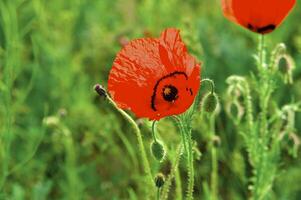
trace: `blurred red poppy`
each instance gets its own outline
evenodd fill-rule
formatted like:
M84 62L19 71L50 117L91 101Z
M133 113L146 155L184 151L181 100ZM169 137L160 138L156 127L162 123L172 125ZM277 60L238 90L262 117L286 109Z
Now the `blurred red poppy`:
M132 110L138 117L145 117L153 120L157 120L165 116L176 115L185 112L192 104L200 86L200 64L188 53L185 45L182 41L178 29L170 28L162 32L160 38L147 38L137 39L132 41L123 47L116 57L109 75L108 86L109 93L120 108Z
M254 32L262 34L266 34L271 32L277 28L292 9L297 1L295 0L222 0L222 8L225 16L232 21Z

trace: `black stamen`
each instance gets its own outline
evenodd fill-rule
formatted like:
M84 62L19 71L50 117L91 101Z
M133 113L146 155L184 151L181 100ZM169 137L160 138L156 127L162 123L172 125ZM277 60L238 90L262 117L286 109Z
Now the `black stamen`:
M257 32L260 33L265 33L265 32L274 30L276 27L274 24L270 24L270 25L265 26L257 29Z
M164 99L165 100L169 102L171 102L175 101L178 97L178 90L175 86L171 85L168 85L164 86L164 87L162 91L162 95Z
M151 106L152 110L157 111L155 104L156 95L158 86L159 86L160 82L167 78L172 77L178 75L183 75L186 79L187 81L188 79L188 77L186 73L184 72L179 71L175 71L159 79L156 83L153 90L153 94L151 98Z
M248 24L247 27L248 29L253 30L254 30L254 27L250 24Z

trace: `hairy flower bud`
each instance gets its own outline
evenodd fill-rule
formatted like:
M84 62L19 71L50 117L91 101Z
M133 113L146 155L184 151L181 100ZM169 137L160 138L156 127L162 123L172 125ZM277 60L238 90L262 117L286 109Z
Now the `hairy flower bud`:
M96 84L94 87L94 89L100 96L107 97L107 93L105 89L103 88L104 87L99 84Z
M162 173L158 173L155 178L155 183L156 187L160 188L163 187L163 186L165 182L165 177Z
M209 113L213 113L216 109L218 102L218 98L216 94L217 93L213 93L209 92L211 93L206 94L202 102L202 107L205 111Z
M165 153L164 145L159 141L153 141L151 144L151 152L155 159L158 161L162 162L164 160L166 152Z
M286 54L280 56L277 61L278 68L280 72L283 76L284 80L285 83L292 84L293 82L293 71L295 68L295 63L293 59L290 55Z

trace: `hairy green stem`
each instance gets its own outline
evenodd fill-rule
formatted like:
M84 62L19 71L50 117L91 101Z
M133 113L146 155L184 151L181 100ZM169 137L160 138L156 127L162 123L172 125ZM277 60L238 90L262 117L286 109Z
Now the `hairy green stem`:
M212 139L211 144L211 163L212 167L211 174L211 186L212 200L217 200L218 198L218 161L217 150L216 145L215 145L213 140L215 136L215 126L214 128L215 122L215 117L216 116L212 115L210 117L210 131ZM218 142L217 140L216 142Z
M259 61L258 66L259 68L263 68L264 66L264 46L265 44L264 41L265 43L264 39L264 35L260 35L259 38L258 53Z
M129 123L132 127L137 137L140 153L144 170L144 172L149 178L149 183L153 183L153 177L152 175L150 166L145 149L143 142L142 136L139 128L135 121L124 111L118 107L114 101L108 96L106 97L109 101L114 107Z
M257 137L257 143L256 141L257 146L258 160L257 158L254 166L256 171L252 199L255 200L263 199L265 195L264 193L266 184L263 175L265 169L264 167L266 164L267 159L266 156L266 151L268 140L268 121L267 123L268 113L267 115L268 104L270 97L271 86L269 82L269 77L268 75L269 69L266 68L265 61L265 49L264 36L260 35L259 41L258 52L259 61L258 65L259 73L259 84L262 86L259 91L260 96L259 98L260 104L259 127Z
M211 163L212 167L211 176L211 186L212 200L217 200L218 198L218 168L217 151L216 147L213 146L211 149Z
M187 200L192 200L193 198L194 179L194 174L193 157L192 140L191 136L191 132L187 126L187 124L182 122L183 118L174 117L177 119L179 126L181 134L182 142L184 147L184 151L187 157L187 162L188 180L188 185L186 197Z
M206 83L206 82L210 84L211 89L211 93L214 93L215 89L215 85L213 80L206 78L204 79L203 80L202 78L201 83Z
M168 199L168 195L170 187L172 183L172 179L175 177L175 173L176 174L176 180L177 188L179 188L180 192L179 191L176 193L180 195L180 198L182 194L181 189L181 182L180 178L176 173L180 173L178 171L178 167L182 153L182 151L183 147L182 142L178 147L176 152L174 160L172 161L172 165L170 174L169 174L163 187L162 193L161 198L162 196L162 200L166 200Z
M182 200L182 185L181 181L180 172L178 169L175 173L175 177L176 189L175 188L176 192L175 190L177 200Z
M156 121L153 121L152 126L152 135L154 142L157 142L156 134L155 130L156 126L155 128Z
M192 200L193 198L194 179L194 172L193 153L192 144L191 131L187 131L186 129L187 136L188 144L189 150L188 148L189 158L188 163L189 181L187 197L188 200Z

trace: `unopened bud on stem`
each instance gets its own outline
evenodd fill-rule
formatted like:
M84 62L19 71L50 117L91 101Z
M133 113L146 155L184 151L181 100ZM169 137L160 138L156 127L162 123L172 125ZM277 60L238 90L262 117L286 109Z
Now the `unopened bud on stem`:
M94 87L94 89L99 95L103 97L107 97L107 93L105 89L103 88L104 87L99 84L96 84Z
M151 152L154 157L157 161L162 162L164 160L166 153L164 147L164 145L158 140L154 141L151 144Z
M158 173L155 178L155 184L157 188L159 188L163 187L163 186L165 182L165 177L162 173Z
M217 93L211 92L207 94L206 94L202 102L202 107L205 111L209 113L213 113L215 110L217 106L218 102L218 98L216 94Z

